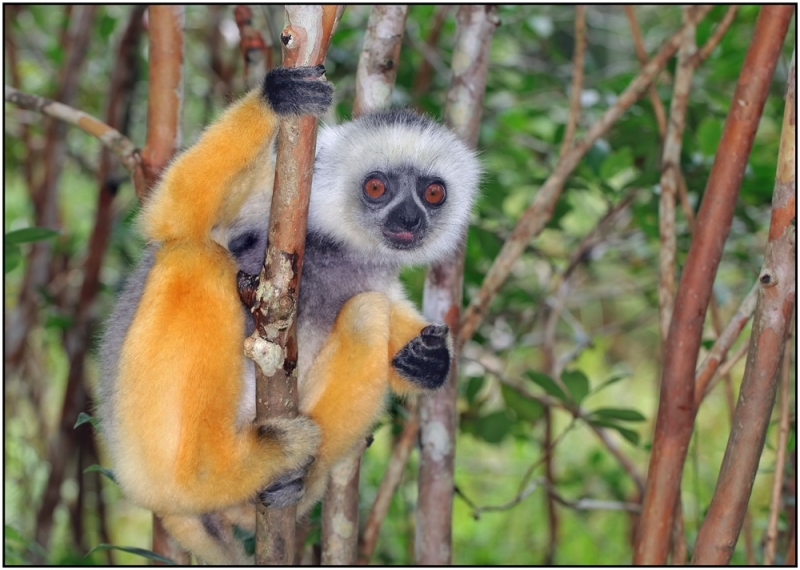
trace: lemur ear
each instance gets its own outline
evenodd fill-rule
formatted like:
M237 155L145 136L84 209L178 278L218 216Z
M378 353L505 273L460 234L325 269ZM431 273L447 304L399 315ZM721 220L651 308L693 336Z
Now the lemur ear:
M262 89L262 93L272 109L279 115L313 115L318 117L324 114L331 105L333 96L333 86L323 76L326 70L322 64L310 67L285 68L281 67L270 70L265 77Z

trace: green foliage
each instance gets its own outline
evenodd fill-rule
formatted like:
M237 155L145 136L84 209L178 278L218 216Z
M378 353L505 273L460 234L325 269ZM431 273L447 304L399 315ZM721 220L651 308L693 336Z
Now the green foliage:
M27 565L32 563L31 555L35 555L45 559L47 555L45 550L33 540L28 539L12 526L8 524L4 524L4 564L12 566L19 565Z
M9 232L4 235L4 273L8 273L14 269L20 262L22 258L22 252L19 244L41 241L55 237L59 232L51 229L36 227L30 227Z
M590 150L570 176L543 232L528 244L464 354L476 348L493 354L503 363L503 373L524 383L527 392L557 399L566 409L586 411L588 423L608 428L640 469L646 466L656 407L661 348L656 318L661 140L649 96L637 101ZM35 227L32 182L24 179L23 164L31 154L20 134L24 125L38 150L45 139L45 121L7 105L4 147L5 309L14 310L27 266L28 243L49 239L60 265L59 280L36 293L38 325L29 338L36 372L7 378L6 514L5 555L7 564L31 564L35 552L51 562L87 563L73 548L66 510L57 511L56 532L47 553L25 537L33 536L35 517L48 472L44 451L62 403L67 366L62 335L74 325L72 300L77 298L97 201L97 181L91 167L97 160L100 143L79 130L68 126L63 174L59 186L59 231ZM574 41L574 6L507 5L498 7L501 24L493 38L478 145L484 170L482 189L468 235L464 276L466 304L474 295L501 247L556 165L568 115ZM527 468L542 457L545 407L481 369L460 365L456 480L463 493L480 505L503 504L513 497ZM786 78L796 30L792 24L744 177L714 291L724 317L731 314L750 287L763 261ZM741 5L732 27L693 79L680 160L692 209L699 208L759 7ZM546 497L540 489L512 510L484 514L478 522L458 497L454 507L454 562L458 564L541 564L547 545ZM606 111L639 71L626 16L619 6L587 6L587 46L578 139ZM556 490L564 496L628 501L635 485L587 424L558 405L550 412L555 435L572 426L553 452ZM439 119L444 113L456 27L454 7L450 9L436 46L422 54L438 6L411 4L392 102L415 106ZM21 90L53 98L66 54L60 39L69 22L66 7L25 5L12 12L6 34L16 45ZM239 65L232 93L225 93L209 64L209 6L189 6L187 21L183 141L188 146L231 98L243 93L238 42L226 43L223 56ZM627 563L631 554L624 512L558 510L561 528L555 563L573 565ZM76 107L96 117L104 118L115 49L130 14L129 5L99 5L86 60L78 79ZM571 279L562 317L556 328L556 353L559 358L588 336L591 341L557 380L542 373L541 336L556 277L566 267L579 245L610 207L635 190L633 203L581 257ZM144 246L136 228L137 201L127 181L115 196L115 216L93 316L99 323L107 314ZM687 534L692 538L713 489L729 426L723 395L714 392L697 417L702 455L696 459L697 490L686 504ZM370 6L348 5L325 64L336 89L336 121L350 117L357 64ZM373 562L393 565L413 562L416 458L414 454L393 500ZM131 510L114 484L103 488L115 540L138 547L101 546L125 552L119 559L141 564L149 543L150 513ZM402 426L395 400L392 419L382 422L383 444L375 443L363 460L361 515L365 518L383 474L391 442ZM649 55L681 25L679 7L638 5L635 10ZM141 73L130 95L132 104L124 133L141 147L146 136L147 42L138 51ZM425 268L405 270L403 283L415 304L422 304ZM678 273L691 242L686 219L677 208ZM706 41L727 9L718 5L696 30L699 45ZM672 98L673 61L656 83L656 93L668 110ZM429 59L435 66L429 87L418 93L413 89L420 67ZM764 506L769 500L769 480L758 476L751 504ZM312 516L308 544L319 539L319 507ZM90 359L86 367L87 385L96 386L98 369ZM61 488L68 504L77 482L72 474ZM100 543L91 519L85 544ZM230 7L220 8L227 27L235 30ZM84 470L114 477L106 468L94 464ZM754 510L755 525L765 524L766 514ZM740 540L733 562L745 560ZM97 422L82 414L74 426ZM13 83L9 64L4 81ZM788 449L796 446L793 429Z

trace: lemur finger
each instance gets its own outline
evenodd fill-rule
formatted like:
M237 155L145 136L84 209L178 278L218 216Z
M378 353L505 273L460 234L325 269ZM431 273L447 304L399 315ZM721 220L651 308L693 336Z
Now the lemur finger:
M446 381L450 369L451 353L451 344L449 330L446 325L431 325L424 328L419 335L407 343L392 360L393 367L406 379L426 389L437 389Z
M282 68L275 68L269 71L265 78L262 90L264 97L275 112L280 115L302 115L306 114L318 116L324 114L332 102L333 92L333 86L321 77L325 72L324 66L319 65L312 67Z

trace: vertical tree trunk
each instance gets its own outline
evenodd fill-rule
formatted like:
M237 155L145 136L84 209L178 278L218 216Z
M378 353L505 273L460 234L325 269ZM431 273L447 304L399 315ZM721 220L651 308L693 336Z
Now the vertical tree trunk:
M420 438L421 442L417 520L415 532L415 563L422 565L446 565L452 563L452 506L454 485L453 478L455 448L457 383L457 353L453 359L449 376L444 386L435 393L420 398ZM459 7L457 14L457 29L452 63L453 77L448 93L444 119L469 146L475 147L477 142L489 60L489 48L493 32L499 23L496 7L484 5L467 5ZM452 261L432 266L427 273L423 299L423 314L430 322L446 322L454 338L458 336L462 298L465 236L458 253Z
M692 562L703 565L723 565L729 563L740 531L763 448L775 398L776 388L786 345L785 340L794 310L796 293L796 132L795 63L793 59L789 75L768 242L763 266L759 276L760 288L745 370L732 428L714 495L698 535ZM784 17L787 28L794 7L789 7L787 13L775 15ZM775 40L781 48L783 35Z
M694 374L706 309L725 240L731 225L736 199L755 133L793 9L789 6L765 6L761 10L743 66L697 219L697 230L691 243L677 293L669 333L665 347L660 399L640 526L633 559L634 564L665 564L670 543L669 538L686 455L693 428L695 414L694 397Z
M399 56L408 10L408 6L375 5L371 11L356 74L356 96L353 107L353 118L366 112L389 107L399 64ZM344 459L333 469L323 504L322 533L322 563L326 565L353 565L357 563L358 543L358 529L359 473L362 453L366 447L362 444L349 456Z
M297 293L299 289L306 233L306 223L313 168L316 133L316 117L301 116L283 119L278 130L276 169L265 263L259 281L269 280L271 288L260 287L253 313L257 332L245 342L245 352L256 362L256 412L258 421L277 416L294 417L297 412L296 364L297 360L296 325ZM312 66L324 62L330 39L343 10L335 5L319 6L304 5L286 7L286 24L280 36L285 47L283 63L285 67ZM291 565L294 553L296 506L271 510L259 504L256 509L256 564ZM269 368L258 356L258 346L268 344L277 345L281 354L282 366Z

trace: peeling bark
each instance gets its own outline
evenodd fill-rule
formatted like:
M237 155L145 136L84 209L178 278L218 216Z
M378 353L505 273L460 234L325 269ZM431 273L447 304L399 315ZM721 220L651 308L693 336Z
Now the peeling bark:
M296 313L306 233L306 225L316 138L316 118L312 116L300 116L282 119L278 132L276 168L265 263L260 274L253 313L256 331L246 342L246 352L256 363L256 407L257 421L270 417L295 417L297 412L296 364L297 360ZM334 30L343 10L335 5L319 6L306 5L286 7L287 24L280 35L285 48L283 63L285 67L311 66L323 63ZM256 563L262 565L290 565L294 554L296 506L271 510L258 503L256 510ZM278 366L247 349L248 345L252 347L267 346L278 356Z

